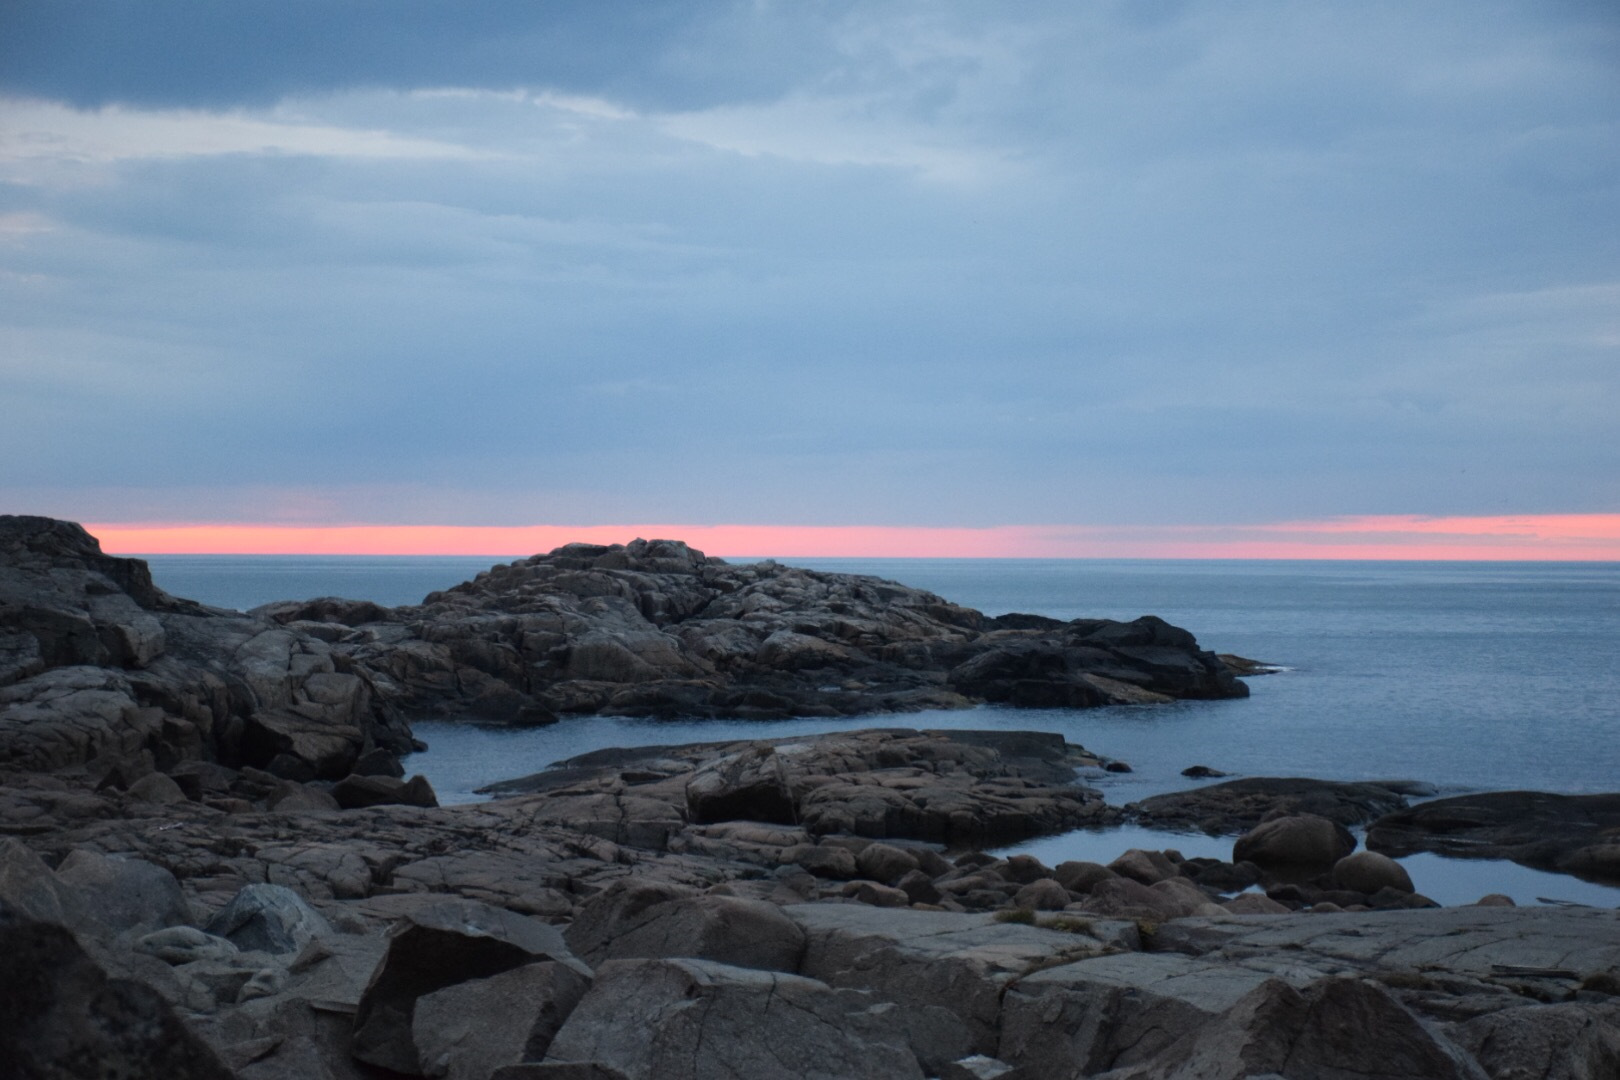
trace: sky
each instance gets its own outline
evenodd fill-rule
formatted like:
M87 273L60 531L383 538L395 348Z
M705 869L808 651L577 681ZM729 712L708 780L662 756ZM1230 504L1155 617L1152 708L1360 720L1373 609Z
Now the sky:
M553 529L591 538L665 530L796 554L1218 554L1620 558L1620 6L1570 0L1283 3L684 0L677 2L330 0L6 0L0 7L0 510L84 520L126 550L521 550Z

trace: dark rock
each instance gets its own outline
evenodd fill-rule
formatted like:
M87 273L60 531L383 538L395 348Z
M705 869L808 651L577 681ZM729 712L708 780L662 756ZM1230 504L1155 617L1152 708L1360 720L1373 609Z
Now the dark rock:
M169 1004L153 988L128 979L112 977L83 951L67 928L30 918L17 908L0 905L0 1017L0 1073L21 1078L119 1077L131 1080L231 1080L231 1073L213 1052L178 1019Z
M436 991L475 979L486 979L522 966L550 961L563 964L588 980L590 971L573 956L557 929L511 912L468 900L445 900L414 911L390 929L388 949L365 990L355 1014L352 1054L361 1061L410 1075L422 1075L424 1065L412 1031L417 1000Z
M1181 775L1190 778L1200 779L1221 778L1228 776L1226 772L1203 765L1194 765L1182 770Z
M583 905L565 936L580 956L593 965L609 959L682 957L708 959L735 966L796 972L804 947L804 933L774 905L763 901L715 895L668 895L671 890L650 890L627 879L624 884L613 886Z
M111 857L85 849L74 849L58 867L56 877L64 884L79 890L93 905L97 919L116 932L136 929L153 930L191 923L192 914L178 881L170 871L140 859Z
M732 967L700 959L610 960L601 967L594 984L553 1041L546 1063L606 1065L630 1080L707 1080L712 1077L748 1077L764 1080L794 1080L809 1076L872 1080L922 1079L923 1073L907 1044L897 1011L863 994L834 990L815 980L794 975Z
M1098 883L1118 876L1114 871L1098 863L1083 861L1067 861L1058 865L1054 871L1054 878L1069 891L1077 893L1089 893Z
M1403 893L1414 893L1413 883L1405 868L1394 860L1376 852L1360 851L1346 856L1334 864L1331 873L1332 882L1336 887L1366 894L1376 893L1385 888L1391 888Z
M1480 1073L1461 1051L1433 1032L1376 983L1350 978L1327 978L1297 989L1276 978L1263 983L1228 1011L1187 1031L1176 1041L1132 1067L1109 1072L1110 1080L1155 1080L1196 1070L1196 1075L1214 1080L1233 1080L1265 1074L1326 1080L1478 1080Z
M1152 797L1125 808L1137 822L1155 828L1182 830L1196 829L1215 835L1241 833L1273 817L1309 814L1345 825L1362 824L1406 805L1397 783L1344 783L1301 778L1250 777Z
M425 1075L456 1080L484 1080L498 1067L542 1060L561 1027L590 986L591 979L572 965L550 961L528 964L486 978L463 981L417 997L411 1023L411 1036Z
M1325 818L1312 815L1295 815L1270 819L1237 839L1233 851L1233 863L1247 861L1263 867L1304 868L1318 867L1328 869L1355 849L1355 839L1343 826Z
M405 774L404 766L394 752L382 747L377 747L359 756L352 769L353 775L368 776L385 776L397 778L403 778Z
M1507 859L1540 869L1579 874L1599 881L1620 882L1620 845L1613 839L1620 827L1620 793L1566 796L1541 792L1520 791L1483 793L1433 800L1381 817L1367 829L1367 848L1394 857L1427 850L1450 857Z
M428 807L438 806L436 796L425 777L418 775L407 781L384 775L350 775L333 786L331 794L342 809L353 809L392 804Z

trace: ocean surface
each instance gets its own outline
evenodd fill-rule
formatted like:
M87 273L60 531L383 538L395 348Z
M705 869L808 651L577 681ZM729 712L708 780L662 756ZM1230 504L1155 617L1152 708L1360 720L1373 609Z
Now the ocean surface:
M1160 616L1195 633L1203 646L1280 665L1278 674L1250 678L1250 699L1086 710L1018 710L993 707L846 721L680 722L601 717L567 719L551 727L518 731L430 721L414 725L430 750L409 757L407 767L426 774L444 802L476 800L475 789L596 748L812 733L852 726L967 727L1047 730L1133 766L1134 772L1087 778L1117 804L1193 785L1178 774L1197 763L1238 775L1307 776L1330 779L1416 779L1446 794L1477 790L1531 789L1576 793L1620 790L1620 564L1098 560L791 559L798 566L888 577L995 615L1017 610L1059 618ZM497 560L491 558L151 556L156 583L176 595L243 610L273 600L339 595L397 606L466 579ZM1420 890L1445 903L1466 902L1488 891L1620 906L1620 891L1500 864L1418 857L1406 860ZM1230 840L1115 832L1060 836L1021 846L1047 859L1110 858L1136 843L1178 847L1186 854L1230 855Z

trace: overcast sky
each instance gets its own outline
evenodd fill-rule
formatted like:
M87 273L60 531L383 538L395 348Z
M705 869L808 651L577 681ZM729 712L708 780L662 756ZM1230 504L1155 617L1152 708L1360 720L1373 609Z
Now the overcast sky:
M99 521L347 522L502 525L642 522L983 526L1251 523L1347 515L1592 513L1620 509L1620 7L1611 1L1265 3L508 2L4 0L0 29L0 508Z

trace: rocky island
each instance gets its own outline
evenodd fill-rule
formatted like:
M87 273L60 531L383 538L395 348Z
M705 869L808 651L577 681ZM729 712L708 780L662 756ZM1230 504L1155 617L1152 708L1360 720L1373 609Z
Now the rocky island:
M762 564L734 567L670 541L570 547L508 565L405 609L329 598L232 613L167 596L138 560L108 557L78 525L0 516L0 1077L467 1078L1123 1078L1613 1077L1620 1074L1620 911L1587 907L1435 906L1383 852L1357 849L1356 826L1380 849L1483 851L1613 881L1617 869L1613 798L1501 793L1446 810L1397 785L1245 777L1115 808L1081 780L1108 760L1043 732L931 731L860 724L828 735L599 751L494 787L491 802L440 808L426 780L403 777L413 718L549 723L560 714L851 716L993 702L1070 707L1243 695L1232 666L1168 623L988 616L890 582ZM1000 850L1032 836L1126 821L1233 835L1230 860L1186 858L1172 848L1053 866Z

